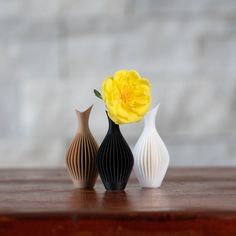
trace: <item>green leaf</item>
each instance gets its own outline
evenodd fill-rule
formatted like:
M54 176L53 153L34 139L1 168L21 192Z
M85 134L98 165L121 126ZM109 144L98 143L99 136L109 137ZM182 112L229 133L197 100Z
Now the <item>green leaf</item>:
M94 92L95 96L96 96L100 99L102 99L102 96L98 90L94 89Z

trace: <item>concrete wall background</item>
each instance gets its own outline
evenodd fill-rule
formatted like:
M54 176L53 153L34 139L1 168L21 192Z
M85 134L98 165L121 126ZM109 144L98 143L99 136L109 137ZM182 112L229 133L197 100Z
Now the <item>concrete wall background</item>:
M93 102L94 108L90 118L90 127L99 143L106 133L107 125L103 104L93 96L93 88L98 88L105 77L120 69L136 69L144 76L151 79L153 102L161 104L157 120L157 127L170 152L172 165L179 166L236 165L236 0L145 0L122 0L118 1L108 0L93 1L87 0L0 0L0 167L63 166L66 149L75 132L77 125L74 109L84 109ZM143 123L122 126L122 132L131 146L135 143L142 129Z

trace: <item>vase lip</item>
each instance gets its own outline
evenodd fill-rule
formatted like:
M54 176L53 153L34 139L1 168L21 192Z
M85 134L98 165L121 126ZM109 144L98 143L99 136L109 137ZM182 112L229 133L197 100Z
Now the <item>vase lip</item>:
M151 127L149 126L153 127L153 125L155 126L156 115L159 108L160 104L158 104L153 108L145 115L144 119L145 123L145 127Z
M82 114L88 112L90 112L93 107L93 104L91 105L86 109L82 111L81 111L77 109L75 109L76 113L78 114Z
M109 118L108 112L109 111L105 110L106 115L109 121L110 120L113 122L110 117Z
M157 113L158 109L159 111L160 103L156 104L158 105L154 105L156 106L150 110L148 110L150 111L146 114Z
M113 122L114 123L115 123L110 117L107 110L105 110L105 112L107 116L107 118Z
M113 123L113 125L119 126L119 124L116 124L110 117L107 110L105 110L108 120Z
M108 121L109 127L108 125L108 130L107 134L112 133L120 133L119 125L117 124L109 117L108 112L107 110L105 111L108 119Z

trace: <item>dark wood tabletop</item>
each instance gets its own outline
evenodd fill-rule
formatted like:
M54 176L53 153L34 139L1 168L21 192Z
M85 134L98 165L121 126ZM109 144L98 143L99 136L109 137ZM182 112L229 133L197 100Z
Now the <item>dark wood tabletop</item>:
M141 189L136 180L131 180L124 192L107 192L99 180L94 190L84 190L74 189L65 169L43 170L36 169L0 170L0 236L16 235L41 235L45 236L50 235L60 236L69 235L73 236L80 235L123 235L147 236L152 235L227 235L236 235L236 168L170 168L161 189Z

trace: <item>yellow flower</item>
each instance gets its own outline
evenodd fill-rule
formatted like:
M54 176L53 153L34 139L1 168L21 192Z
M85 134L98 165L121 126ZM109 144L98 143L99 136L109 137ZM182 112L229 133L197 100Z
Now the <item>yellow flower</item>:
M109 117L117 124L124 124L128 123L137 122L143 119L144 115L148 112L151 103L150 84L149 80L143 78L139 75L137 71L133 70L122 70L116 72L113 76L109 77L103 81L102 88L102 97L106 105L108 112Z

